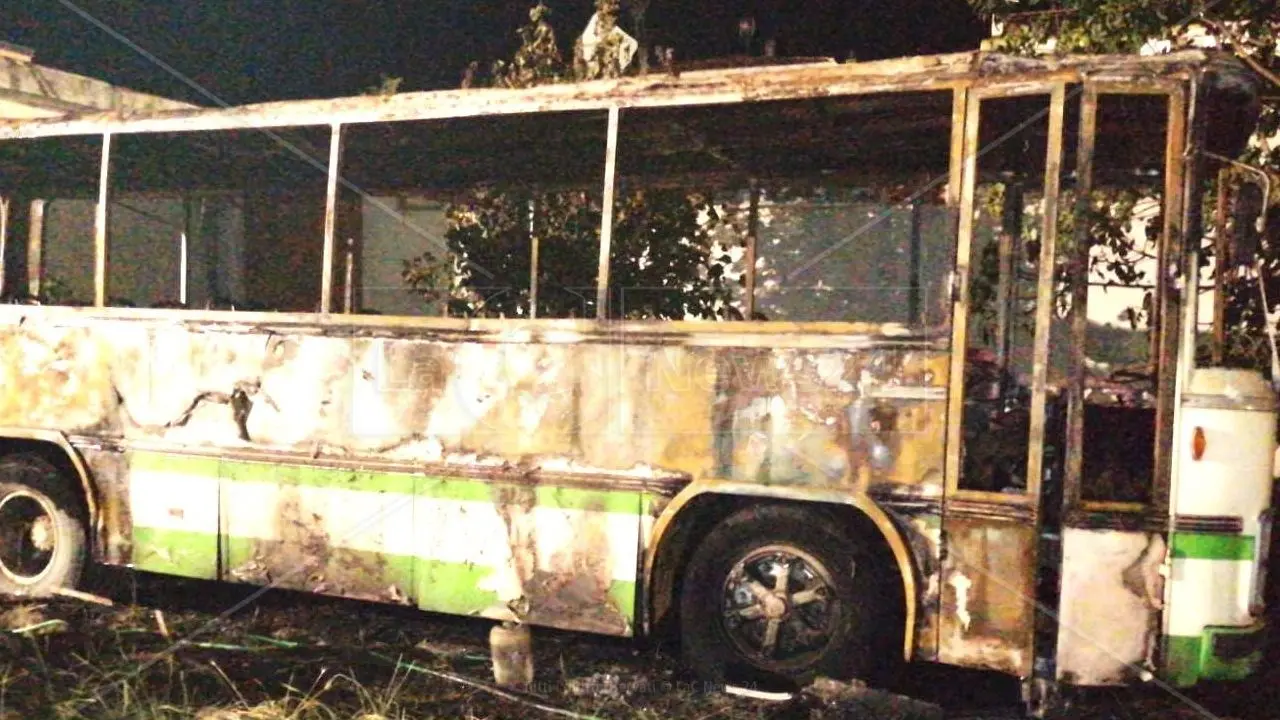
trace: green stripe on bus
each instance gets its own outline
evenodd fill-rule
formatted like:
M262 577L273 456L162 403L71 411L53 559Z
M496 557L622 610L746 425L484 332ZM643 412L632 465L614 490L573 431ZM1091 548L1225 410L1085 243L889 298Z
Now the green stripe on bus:
M302 565L299 547L282 547L282 543L235 537L226 539L225 547L227 568L221 579L331 594L359 596L358 590L344 584L343 574L354 573L351 580L380 592L389 591L392 585L422 610L459 615L476 615L500 605L498 593L480 588L482 581L495 572L493 568L473 563L429 560L408 556L338 548L324 548L316 564ZM213 580L218 579L218 538L212 534L141 527L134 527L134 565L138 569L177 576ZM613 580L607 591L607 603L630 622L635 620L636 582Z
M1255 545L1255 538L1251 536L1204 533L1195 533L1175 532L1172 537L1172 556L1175 558L1238 561L1248 561L1254 559Z
M414 585L415 557L411 556L352 549L327 545L317 536L306 541L263 540L233 536L225 538L225 579L256 584L274 584L281 587L313 592L386 599L397 593L402 597L412 597Z
M1163 676L1165 681L1176 687L1189 687L1197 683L1200 677L1202 665L1203 638L1199 636L1164 636Z
M499 604L499 595L494 591L482 589L480 583L494 572L492 568L474 564L424 560L420 562L416 579L417 604L419 608L430 611L459 615L474 615Z
M637 586L635 582L614 580L611 584L608 593L611 605L630 621L634 624L637 594L636 590Z
M441 500L522 505L637 515L641 510L641 493L636 490L614 490L542 484L534 485L453 477L416 475L411 473L376 472L327 467L218 459L196 456L140 451L131 451L130 469L207 477L220 477L227 481L402 494Z
M212 580L217 579L218 561L217 536L205 533L135 526L132 531L133 545L133 567L146 571L191 578Z
M172 454L133 450L129 452L129 466L131 470L173 473L187 475L217 477L219 470L219 466L222 462L219 458L204 456Z
M1262 642L1259 638L1255 651L1245 656L1228 659L1216 656L1214 652L1214 638L1226 635L1252 635L1262 632L1262 626L1236 628L1232 627L1208 627L1201 636L1164 636L1164 679L1174 686L1189 687L1202 680L1229 681L1238 681L1246 679L1256 673L1263 660Z

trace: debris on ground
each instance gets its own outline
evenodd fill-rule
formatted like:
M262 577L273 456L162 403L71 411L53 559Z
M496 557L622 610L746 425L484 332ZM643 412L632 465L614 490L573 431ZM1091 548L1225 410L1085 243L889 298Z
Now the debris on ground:
M625 702L633 695L637 687L637 683L624 683L620 674L614 673L601 672L584 677L570 679L566 682L565 691L569 696L579 698L589 698L605 701Z
M790 717L806 717L812 720L824 720L840 718L856 719L875 718L879 720L944 720L944 711L940 706L871 687L858 680L840 681L820 676L801 691L786 714ZM797 714L798 711L808 710L807 714Z
M732 685L726 685L723 691L728 695L749 699L773 702L784 702L794 699L794 693L782 691L770 691Z
M36 635L60 632L66 629L67 625L65 621L55 618L51 619L44 612L46 605L38 605L22 604L9 609L0 615L0 629L12 635Z
M18 604L0 613L0 629L12 631L44 622L49 619L44 612L46 606L35 604Z
M461 643L445 641L422 640L413 647L419 650L441 658L453 660L458 659L473 661L489 662L489 657L478 650L473 646Z
M57 595L64 597L109 607L114 605L113 601L103 596L84 592L68 588L56 588L53 592Z

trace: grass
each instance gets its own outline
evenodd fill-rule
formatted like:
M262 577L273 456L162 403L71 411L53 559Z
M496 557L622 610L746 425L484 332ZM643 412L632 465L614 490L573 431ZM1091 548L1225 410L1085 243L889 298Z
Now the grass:
M219 620L221 611L249 594L251 589L140 576L135 586L131 575L124 582L98 590L118 602L112 608L60 598L35 602L0 601L0 720L178 720L388 720L589 717L647 720L674 718L729 720L841 717L906 718L919 715L857 712L802 699L788 703L771 703L696 690L665 648L566 633L536 631L534 641L537 679L531 695L505 696L484 688L492 679L487 646L488 622L428 615L413 610L274 591L238 615ZM935 667L941 675L905 692L939 693L957 718L1008 718L1016 699L1003 679L989 686ZM1070 714L1075 719L1146 717L1189 718L1200 716L1161 692L1110 691ZM1280 670L1274 662L1257 681L1195 696L1219 714L1241 718L1268 717L1280 696ZM1000 705L999 714L980 709Z
M239 589L211 588L203 583L150 579L149 597L110 608L61 598L31 602L0 601L0 719L102 720L196 718L200 720L386 720L434 718L556 717L519 699L497 696L482 687L492 680L487 647L488 623L442 618L400 609L276 592L241 614L210 625ZM675 661L646 654L629 643L608 642L593 648L585 662L569 650L583 638L563 633L535 638L539 678L534 702L582 716L654 718L675 716L757 718L765 708L721 695L666 692L676 686ZM655 668L622 692L583 692L584 680L601 671L637 678L637 663Z

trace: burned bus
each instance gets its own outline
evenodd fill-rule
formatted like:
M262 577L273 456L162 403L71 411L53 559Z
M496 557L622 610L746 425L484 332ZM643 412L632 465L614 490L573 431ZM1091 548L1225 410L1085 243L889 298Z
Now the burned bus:
M1160 678L1177 686L1249 676L1260 663L1277 396L1262 373L1197 363L1222 288L1201 271L1249 256L1202 209L1207 179L1241 153L1257 119L1258 86L1233 59L1194 50L1167 55L1025 58L986 53L675 72L519 89L462 89L142 114L113 113L0 123L6 302L0 309L0 593L39 596L76 583L86 562L401 604L432 611L619 636L677 631L691 664L708 679L866 675L895 662L920 660L1002 671L1023 679L1033 700L1060 685L1114 685Z

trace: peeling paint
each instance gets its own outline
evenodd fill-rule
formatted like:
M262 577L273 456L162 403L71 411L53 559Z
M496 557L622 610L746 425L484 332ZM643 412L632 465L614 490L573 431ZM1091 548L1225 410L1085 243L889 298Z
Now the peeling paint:
M1034 588L1036 528L1033 523L1010 517L999 519L995 511L1008 513L1006 506L992 506L993 518L984 518L977 507L961 507L965 513L949 515L947 522L947 554L940 571L943 589L938 619L939 635L938 659L943 662L1000 671L1023 677L1031 674L1031 650L1036 616L1035 597L1023 589Z
M158 506L155 533L132 524L127 491L115 490L104 517L109 559L133 559L168 572L194 561L189 573L390 602L417 602L573 629L626 634L634 631L634 577L645 511L649 529L666 496L693 479L722 479L861 492L874 485L914 488L924 497L940 495L947 354L925 341L866 337L860 349L753 347L753 335L715 332L717 343L701 347L686 328L687 344L620 344L616 333L558 330L552 342L532 342L548 331L511 327L495 342L459 342L434 336L430 330L385 332L374 338L282 319L269 326L208 321L187 326L144 320L91 320L76 314L64 322L36 322L7 312L11 323L0 327L0 350L13 360L2 371L9 387L46 389L0 400L0 424L63 430L84 447L103 446L102 457L140 452L207 458L176 475L151 470L159 492L180 492L184 478L215 477L223 484L221 526L191 537L193 519ZM400 483L417 471L491 486L485 505L504 529L501 548L475 539L475 569L441 565L395 533L412 533L399 513L344 541L335 498L364 504L370 462L395 474L374 483ZM561 488L597 488L617 501L630 496L630 529L622 529L617 510L583 509L576 515L547 515L542 503ZM107 488L126 488L140 470L125 463L97 465ZM444 571L472 589L445 597L421 584ZM322 489L291 489L294 478L318 472ZM602 561L599 548L613 545L632 558ZM871 393L927 383L920 391L871 398ZM239 479L244 461L263 469L258 480ZM140 557L138 539L171 543ZM217 534L225 535L226 558L217 568ZM479 507L457 505L477 529Z
M962 574L956 573L950 578L949 583L954 589L956 594L956 605L955 614L962 634L969 630L972 619L969 610L969 591L973 584L971 580Z

